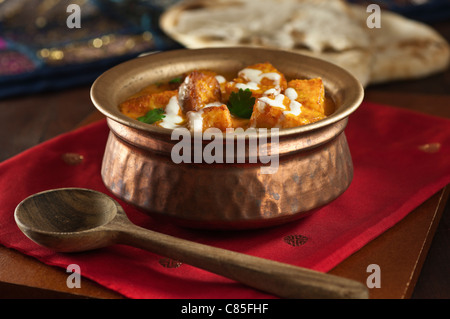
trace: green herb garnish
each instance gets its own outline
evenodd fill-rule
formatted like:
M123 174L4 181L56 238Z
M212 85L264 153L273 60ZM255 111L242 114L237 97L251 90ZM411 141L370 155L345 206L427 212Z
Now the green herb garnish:
M172 79L168 82L171 84L178 84L182 82L182 77L177 77Z
M147 112L144 116L137 118L137 120L148 124L152 124L156 122L165 118L164 111L162 108L157 108L159 109L153 109Z
M253 111L253 107L256 99L252 95L251 89L244 90L240 88L238 92L232 92L230 96L229 101L227 105L231 113L236 116L242 118L250 119Z

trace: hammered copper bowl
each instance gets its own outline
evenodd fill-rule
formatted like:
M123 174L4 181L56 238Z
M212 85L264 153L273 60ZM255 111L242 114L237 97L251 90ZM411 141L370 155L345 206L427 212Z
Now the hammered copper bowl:
M131 60L108 70L96 80L91 89L91 97L96 108L106 116L110 131L102 166L101 174L106 187L119 198L133 205L152 216L160 216L182 226L207 229L239 229L256 228L277 225L303 217L334 200L348 188L354 175L351 156L344 132L350 114L358 108L363 98L363 89L359 82L348 72L334 65L318 59L282 51L252 48L214 48L212 49L178 50L153 54ZM327 94L337 103L336 111L326 119L300 127L279 130L278 169L274 174L261 174L261 163L223 163L175 164L171 158L171 149L180 141L171 139L171 130L155 127L129 118L120 113L118 107L119 103L149 84L168 80L195 69L209 69L225 75L235 74L244 67L261 62L270 62L290 79L319 77L323 79ZM266 138L271 141L270 131Z

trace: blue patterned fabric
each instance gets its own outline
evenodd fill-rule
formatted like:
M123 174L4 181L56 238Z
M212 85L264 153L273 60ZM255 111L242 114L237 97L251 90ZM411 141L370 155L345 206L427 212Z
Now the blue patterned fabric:
M139 0L129 1L107 0L85 1L13 0L0 1L0 98L65 88L91 83L104 71L117 64L145 52L160 50L168 50L181 47L164 35L158 28L158 19L164 8L174 3L174 0ZM79 4L80 28L69 28L67 22L74 11L67 12L68 4Z

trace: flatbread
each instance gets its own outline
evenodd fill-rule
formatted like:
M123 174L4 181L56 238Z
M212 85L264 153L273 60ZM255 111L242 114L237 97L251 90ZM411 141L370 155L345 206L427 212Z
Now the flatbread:
M346 5L340 0L302 0L219 0L215 1L200 0L183 2L170 10L163 19L163 22L172 21L163 25L163 29L175 38L185 41L189 40L189 45L214 45L218 42L237 45L248 44L271 46L276 46L286 49L292 49L298 46L305 47L315 52L320 52L326 49L343 50L369 46L368 39L360 25L348 14Z
M381 28L366 29L366 31L373 46L372 50L373 54L373 67L371 72L370 81L371 84L387 82L397 80L411 79L424 77L444 70L448 68L450 57L450 51L448 43L441 35L428 25L405 18L397 14L387 11L382 11L381 16ZM355 18L360 20L360 23L364 23L367 16L366 8L354 5L351 9Z
M445 40L429 27L423 24L406 19L394 13L383 11L381 15L381 29L369 29L366 24L368 14L365 7L350 4L341 0L220 0L213 1L202 0L183 1L165 12L160 21L161 27L168 35L188 48L224 47L229 46L254 46L274 48L296 52L320 58L336 64L348 70L365 86L374 83L425 76L446 69L449 61L449 47Z

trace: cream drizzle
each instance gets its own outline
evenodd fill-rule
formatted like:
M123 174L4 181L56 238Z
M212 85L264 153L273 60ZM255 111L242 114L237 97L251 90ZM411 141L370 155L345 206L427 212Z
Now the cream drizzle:
M263 93L264 96L273 95L277 95L281 93L281 88L277 87L279 88L272 88L268 90Z
M253 82L249 82L247 83L236 83L235 87L239 89L243 89L244 90L248 89L252 91L260 90L259 89L259 87L257 83Z
M298 95L294 88L288 88L285 90L285 94L290 100L291 101L289 107L290 107L290 111L285 111L282 113L287 114L292 114L295 116L297 116L301 114L301 108L302 104L295 100L298 98Z
M242 89L249 89L253 91L258 90L262 79L265 78L274 81L275 88L279 89L278 88L280 84L281 76L280 74L274 72L264 73L260 70L248 68L246 68L239 71L238 76L243 78L249 82L247 83L237 83L235 88Z
M203 109L200 110L196 112L194 111L188 111L186 115L188 119L188 125L192 132L202 132L203 130Z
M251 82L254 82L260 84L260 83L263 78L267 78L275 82L275 85L279 85L281 78L280 74L274 72L264 73L260 70L248 68L246 68L239 71L238 76L242 77L247 80Z
M269 105L273 107L278 107L284 109L286 109L286 107L283 103L285 96L286 95L280 94L276 95L274 100L268 97L264 96L259 98L258 101L259 102L257 106L259 110L259 111L263 112L264 111L266 106Z
M275 95L274 100L265 95L273 94L272 88L264 93L265 96L259 98L257 102L257 107L261 113L264 111L267 105L284 109L287 111L283 111L283 115L290 114L297 116L301 114L301 103L295 100L298 96L297 92L293 88L289 88L285 90L285 94L281 94ZM286 96L290 100L289 109L291 110L287 110L283 102Z
M209 103L203 106L202 108L213 107L219 107L223 105L225 105L221 102L211 102L213 103Z
M222 75L218 75L215 77L219 84L225 83L226 81L225 77L221 76Z
M180 107L184 107L183 104L186 97L187 90L187 86L189 85L190 80L190 76L187 76L183 82L180 86L178 90L178 99L179 103L181 103Z
M181 111L180 105L179 105L177 96L173 96L169 101L169 102L165 108L165 112L164 114L165 116L159 124L162 127L170 129L174 129L180 127L182 127L181 123L183 122L183 119L179 114Z

